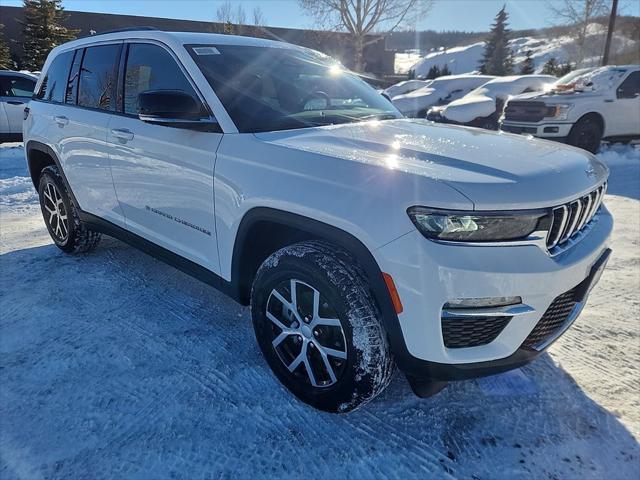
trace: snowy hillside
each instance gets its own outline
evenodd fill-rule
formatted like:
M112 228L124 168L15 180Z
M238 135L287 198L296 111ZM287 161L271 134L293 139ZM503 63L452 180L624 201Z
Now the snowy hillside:
M413 54L397 54L396 69L398 73L406 73L411 69L415 70L416 76L425 76L431 67L447 65L453 74L469 73L477 70L484 48L484 42L431 52L421 58ZM574 36L565 35L554 38L544 38L524 37L516 38L511 41L517 71L524 60L527 51L531 51L537 74L541 72L543 65L551 58L555 58L560 64L569 61L573 62L580 56ZM599 63L606 32L603 26L598 24L593 24L589 26L585 48L585 52L597 52L583 60L583 66L593 66ZM612 53L614 54L640 47L640 42L617 34L612 37Z

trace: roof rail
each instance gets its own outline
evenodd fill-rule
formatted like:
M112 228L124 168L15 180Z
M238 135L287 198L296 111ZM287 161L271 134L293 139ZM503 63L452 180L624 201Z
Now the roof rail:
M149 26L141 26L137 27L131 27L123 28L94 33L90 33L81 38L94 37L100 35L133 31L154 31L159 30L155 27Z

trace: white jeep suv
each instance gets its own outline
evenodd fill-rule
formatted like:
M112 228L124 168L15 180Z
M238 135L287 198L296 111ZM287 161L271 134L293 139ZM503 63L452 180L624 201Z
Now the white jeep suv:
M387 99L324 54L283 43L237 36L140 30L97 35L58 46L48 57L34 97L25 112L24 135L29 170L39 194L44 221L56 245L70 254L94 249L103 233L130 243L224 291L241 304L250 305L257 342L274 374L297 397L322 410L345 412L362 405L386 388L396 364L421 397L434 393L449 380L485 375L517 367L538 356L573 323L606 263L612 218L602 203L609 171L594 156L581 150L519 136L403 118Z

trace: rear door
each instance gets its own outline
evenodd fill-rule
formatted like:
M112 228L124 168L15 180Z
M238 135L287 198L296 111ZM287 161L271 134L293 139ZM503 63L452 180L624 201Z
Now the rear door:
M8 124L8 133L15 134L22 134L22 125L24 113L24 109L31 98L35 87L36 81L35 79L20 75L4 74L0 79L0 101L3 105L5 111Z
M110 170L110 162L107 141L107 130L108 124L116 108L117 76L122 46L122 41L92 46L77 50L72 58L72 64L64 83L64 104L55 109L48 137L55 143L64 172L81 209L118 225L124 226L124 219L116 197Z
M180 91L191 96L206 109L201 95L175 55L163 45L149 41L127 43L126 48L126 61L123 66L121 115L115 115L109 125L108 140L110 145L112 173L119 201L125 216L127 228L137 234L217 273L219 269L215 232L214 215L213 175L216 151L223 134L141 122L138 116L138 94L152 90Z

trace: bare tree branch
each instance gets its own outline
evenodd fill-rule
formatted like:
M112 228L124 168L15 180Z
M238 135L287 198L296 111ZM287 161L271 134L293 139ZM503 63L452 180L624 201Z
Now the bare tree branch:
M400 28L407 23L414 22L427 13L434 0L298 0L301 7L320 25L325 29L336 29L343 30L349 33L353 39L355 50L355 69L360 71L364 68L363 61L363 53L364 47L373 42L365 37L374 32L390 32Z

